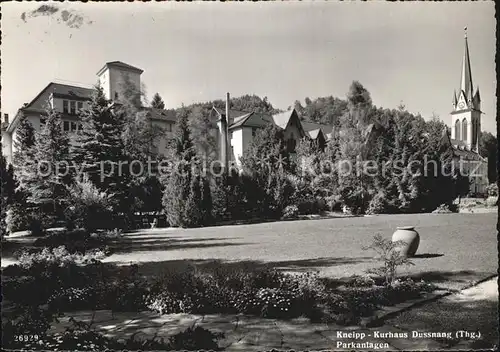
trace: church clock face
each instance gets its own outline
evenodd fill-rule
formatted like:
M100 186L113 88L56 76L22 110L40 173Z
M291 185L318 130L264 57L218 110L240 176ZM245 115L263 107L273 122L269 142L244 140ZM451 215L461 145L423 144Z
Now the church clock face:
M465 107L465 104L462 102L460 102L458 106L461 110L462 109Z

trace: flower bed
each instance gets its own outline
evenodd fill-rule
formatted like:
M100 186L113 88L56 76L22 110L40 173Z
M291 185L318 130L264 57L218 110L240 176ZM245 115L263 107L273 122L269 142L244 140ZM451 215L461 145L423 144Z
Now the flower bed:
M356 276L348 279L341 287L330 287L327 281L312 273L296 275L270 270L235 271L218 268L202 272L196 270L169 273L160 278L147 279L138 274L138 266L120 266L100 263L97 255L71 254L62 247L52 250L44 249L41 253L24 255L19 265L7 267L4 271L3 293L5 299L17 305L28 307L45 306L53 314L72 311L105 309L134 312L149 310L164 314L181 313L204 314L247 314L264 318L287 319L299 317L306 317L315 322L331 322L348 325L357 324L361 318L369 316L380 307L391 305L418 297L424 292L432 291L434 287L423 282L415 282L410 279L396 280L390 284L382 285L383 279Z

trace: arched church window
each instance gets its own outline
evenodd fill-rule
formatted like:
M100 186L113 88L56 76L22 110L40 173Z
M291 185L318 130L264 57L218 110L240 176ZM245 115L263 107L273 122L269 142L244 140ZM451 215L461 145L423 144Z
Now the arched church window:
M462 122L462 140L467 141L467 122L465 118Z
M460 133L460 121L457 119L455 123L455 139L459 140L461 136Z

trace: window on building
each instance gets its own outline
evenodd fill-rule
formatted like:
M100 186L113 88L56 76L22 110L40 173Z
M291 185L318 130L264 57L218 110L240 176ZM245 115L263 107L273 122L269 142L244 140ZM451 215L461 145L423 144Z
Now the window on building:
M77 130L77 123L75 122L71 122L71 132L76 132Z
M83 102L78 102L77 104L77 108L78 110L82 110L83 108Z
M257 128L256 127L252 127L252 137L255 137L257 130Z
M467 128L467 123L466 119L463 119L462 124L462 140L467 141L467 131L468 133Z
M168 132L172 132L172 126L173 124L172 123L168 123L167 128Z
M41 129L45 126L46 122L46 119L44 118L40 118L40 129Z
M63 121L63 130L66 131L70 131L70 122L68 121Z
M460 121L457 119L455 123L455 139L459 140L461 138L460 129Z
M118 99L118 92L115 92L115 96L114 94L115 99Z
M67 100L63 100L63 111L64 113L68 113L69 111L69 101Z
M70 101L70 114L76 114L76 102L74 101Z

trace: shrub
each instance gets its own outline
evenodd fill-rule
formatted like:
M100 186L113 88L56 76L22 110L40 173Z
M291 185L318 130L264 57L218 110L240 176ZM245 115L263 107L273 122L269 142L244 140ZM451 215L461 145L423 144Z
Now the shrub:
M71 197L69 201L70 206L65 209L65 217L67 226L70 230L75 227L80 227L89 231L93 231L99 228L109 228L112 217L112 207L111 196L98 190L96 186L85 176L82 181L77 181L75 185L71 187L70 192Z
M406 243L402 241L393 242L389 239L384 239L381 235L377 234L374 237L371 245L362 249L366 250L371 249L375 251L378 255L376 258L383 263L383 266L379 268L370 269L369 272L385 277L385 284L389 285L393 283L396 275L396 271L399 266L406 265L414 265L411 261L398 250L398 247Z
M374 196L370 201L368 205L367 214L379 214L386 213L388 209L387 196L384 192L379 192L374 195Z
M486 189L486 192L489 197L498 197L498 184L496 183L492 183L488 185Z
M65 230L52 233L45 237L37 239L34 243L34 247L41 247L56 248L64 245L66 249L69 253L84 253L90 250L101 250L106 255L110 254L109 248L106 245L109 240L119 237L119 232L111 231L100 233L90 234L87 230L81 229L77 229L73 230Z
M97 249L88 252L84 254L80 254L76 253L72 254L63 246L51 249L45 247L41 252L31 253L24 253L20 255L19 260L20 266L26 269L32 269L38 266L45 267L56 265L60 267L70 264L85 264L93 262L91 261L102 259L105 255L101 250Z
M29 213L25 206L21 206L17 204L12 205L7 212L6 218L6 222L7 230L12 233L13 232L29 230L30 225L31 221Z
M452 205L446 204L442 204L438 206L432 213L454 213L458 212L458 206L455 204L450 204Z
M375 280L368 276L363 276L355 275L351 277L350 277L348 281L345 285L348 287L371 287L375 285Z
M297 206L295 205L288 205L283 211L283 218L286 219L290 219L297 218L297 217L299 214L299 210Z
M306 199L301 200L297 205L299 213L299 214L304 215L312 214L316 214L320 211L319 210L318 204L316 198L315 198L311 196Z
M331 211L335 211L337 212L342 210L342 203L340 199L340 196L336 195L331 195L333 196L329 196L326 198L327 208Z
M192 351L197 350L219 350L218 340L224 337L224 333L214 333L208 330L198 326L196 327L189 327L184 331L177 334L169 338L168 343L169 349L176 350L188 350Z

